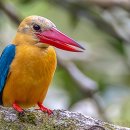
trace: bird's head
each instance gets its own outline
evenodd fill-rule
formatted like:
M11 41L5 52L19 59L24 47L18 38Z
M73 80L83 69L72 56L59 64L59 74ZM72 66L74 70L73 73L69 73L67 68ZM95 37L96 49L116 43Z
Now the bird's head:
M23 20L19 26L18 31L18 33L17 33L14 41L16 44L20 43L29 44L35 45L41 48L47 48L49 45L54 46L61 49L69 51L78 52L80 52L85 49L75 41L59 31L53 23L49 20L43 17L39 16L29 16Z

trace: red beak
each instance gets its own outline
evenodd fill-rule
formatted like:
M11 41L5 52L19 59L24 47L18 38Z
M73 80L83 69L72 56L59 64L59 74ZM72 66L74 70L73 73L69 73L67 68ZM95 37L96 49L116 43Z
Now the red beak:
M64 50L75 52L81 52L86 49L84 49L84 48L75 41L59 31L55 28L51 28L51 29L43 31L44 32L40 32L36 33L37 36L40 40L40 42L48 44ZM80 50L78 49L76 48L80 48Z

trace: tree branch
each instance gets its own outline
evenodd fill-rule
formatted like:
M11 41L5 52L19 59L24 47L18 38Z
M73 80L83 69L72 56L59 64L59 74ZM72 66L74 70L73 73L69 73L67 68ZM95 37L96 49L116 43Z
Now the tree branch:
M68 61L63 61L63 59L58 58L58 65L59 65L66 70L71 77L80 89L82 92L83 93L87 96L85 97L89 97L92 98L96 105L97 109L100 114L103 120L104 119L106 121L108 121L108 119L105 115L104 113L104 109L100 102L99 98L97 98L97 93L96 93L98 90L98 84L93 80L88 77L81 72L73 62L70 61L66 62Z
M116 6L126 9L130 9L130 1L128 0L73 0L76 2L82 2L84 4L94 5L99 6L103 8L111 8Z
M11 19L14 23L19 24L21 20L20 21L20 17L18 17L18 14L17 16L16 11L13 11L13 8L9 3L5 4L0 0L0 9ZM14 14L14 12L15 12L15 13Z
M25 130L29 129L34 130L74 130L130 130L130 128L120 127L121 126L116 126L112 124L107 123L100 120L95 119L87 116L85 116L79 113L76 113L63 110L54 110L53 114L49 116L47 115L49 114L42 113L44 112L29 109L24 112L24 114L18 114L14 109L10 108L0 107L0 129L11 129L16 130L14 129Z
M105 16L104 18L104 13L103 15L104 10L100 8L100 9L95 8L97 9L91 7L92 3L96 5L96 7L102 7L97 5L99 4L96 4L96 3L100 2L101 3L108 3L113 1L113 3L114 5L114 1L118 1L116 0L105 1L103 0L80 0L82 1L78 0L70 0L72 1L64 0L47 0L47 2L50 2L56 5L60 6L64 8L68 11L70 11L70 13L72 13L78 17L83 17L92 21L97 27L98 28L106 33L124 43L129 43L130 41L128 37L124 35L123 34L123 33L126 34L126 32L122 31L122 33L116 28L118 27L114 25L116 24L113 24L113 19L115 23L116 18L115 20L111 17L112 19L110 20L109 18L108 22ZM124 3L125 3L125 0L119 0ZM130 4L127 4L129 7L130 9ZM130 1L126 1L129 3L130 3ZM108 11L106 9L106 12L108 12ZM111 13L113 12L109 12L110 14ZM117 19L116 23L118 21ZM121 2L116 2L119 3Z
M94 93L98 90L98 86L96 82L89 78L81 72L73 62L69 61L65 61L62 59L58 57L58 64L67 71L72 78L79 87L80 85L80 88L83 92L84 94L84 92L88 94L93 93Z

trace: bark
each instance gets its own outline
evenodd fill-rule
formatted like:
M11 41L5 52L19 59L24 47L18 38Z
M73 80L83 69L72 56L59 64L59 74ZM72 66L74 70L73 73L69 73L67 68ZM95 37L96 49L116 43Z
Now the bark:
M65 110L54 110L53 114L48 116L48 114L37 110L31 109L29 109L25 110L24 114L18 114L14 109L10 108L6 108L1 106L0 109L0 130L130 130L130 128L126 128L107 123L100 120L95 119L87 116L85 116L79 113L70 112Z

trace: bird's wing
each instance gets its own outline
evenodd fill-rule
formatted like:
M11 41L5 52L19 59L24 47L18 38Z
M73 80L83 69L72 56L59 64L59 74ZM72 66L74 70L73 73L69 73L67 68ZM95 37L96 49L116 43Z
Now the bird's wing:
M12 44L9 44L3 51L1 56L0 59L0 104L2 104L2 93L4 86L6 82L7 76L9 71L10 65L11 64L13 59L14 59L16 46Z

